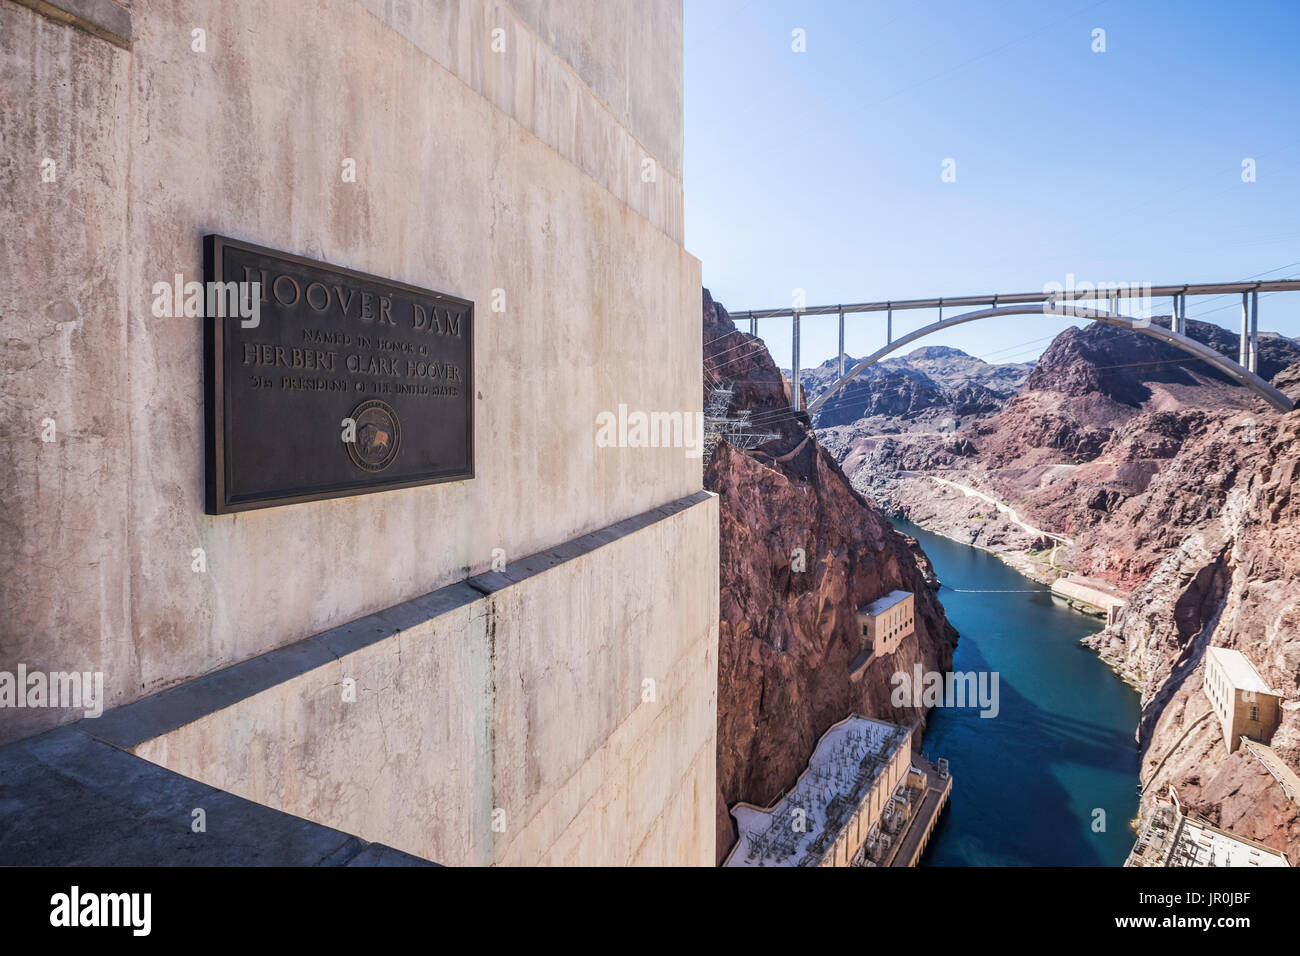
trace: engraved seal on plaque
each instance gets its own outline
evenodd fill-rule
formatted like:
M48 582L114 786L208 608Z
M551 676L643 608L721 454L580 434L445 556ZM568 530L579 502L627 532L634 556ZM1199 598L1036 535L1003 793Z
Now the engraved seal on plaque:
M378 472L390 465L397 455L400 442L400 426L396 413L387 403L379 400L368 400L358 405L350 416L355 423L355 441L347 443L347 450L350 458L357 467L369 472Z

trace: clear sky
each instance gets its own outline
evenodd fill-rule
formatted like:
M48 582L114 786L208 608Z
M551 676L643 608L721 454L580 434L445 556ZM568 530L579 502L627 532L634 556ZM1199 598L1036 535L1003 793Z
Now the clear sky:
M687 248L702 260L704 283L730 311L788 306L796 289L804 289L808 306L843 302L1035 291L1072 273L1077 281L1167 284L1300 276L1300 0L685 0L685 179ZM1034 359L1066 322L1028 315L970 323L917 343L951 345L996 362ZM1300 292L1260 297L1260 328L1300 337ZM801 365L813 366L837 352L836 318L805 319ZM861 356L884 344L883 317L849 319L846 351ZM1189 299L1189 316L1236 327L1241 299ZM790 364L790 321L759 323L778 365ZM936 319L934 312L895 315L895 334ZM1256 182L1243 182L1243 159L1255 161ZM1093 52L1097 28L1105 30L1105 52ZM954 182L942 181L944 160L953 159ZM803 30L805 52L795 52L794 30ZM1166 300L1154 303L1157 315L1170 311Z

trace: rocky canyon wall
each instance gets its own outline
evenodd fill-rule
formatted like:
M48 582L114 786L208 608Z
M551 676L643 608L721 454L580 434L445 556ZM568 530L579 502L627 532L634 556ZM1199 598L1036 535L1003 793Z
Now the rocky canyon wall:
M1145 801L1174 786L1185 805L1238 834L1287 852L1293 865L1300 864L1300 810L1257 757L1242 748L1229 756L1221 728L1202 689L1205 649L1211 645L1235 648L1247 656L1270 688L1283 696L1282 723L1270 742L1273 750L1294 770L1300 767L1300 496L1294 492L1300 473L1300 414L1293 413L1262 425L1256 443L1240 443L1211 438L1190 444L1173 460L1187 485L1222 489L1223 503L1189 532L1132 594L1122 620L1088 641L1125 676L1142 688L1143 708L1138 734ZM1151 510L1156 517L1169 511L1157 502ZM1218 477L1231 475L1226 489Z
M760 340L738 330L705 289L703 326L706 407L717 386L731 387L728 417L750 416L751 430L771 436L751 450L720 440L705 469L705 486L720 495L720 611L718 685L718 860L722 859L736 838L727 808L741 800L767 806L793 785L822 733L832 724L854 712L904 724L925 719L922 710L890 706L891 675L920 663L925 671L950 669L956 636L937 598L934 571L914 540L894 531L880 510L853 490L836 461L819 445L806 416L789 412L789 387ZM855 681L850 675L861 647L855 610L895 588L915 593L915 636L905 639L896 654L873 659Z
M1300 412L1281 415L1241 388L1162 343L1101 325L1068 329L1053 342L1018 393L998 412L947 435L864 437L866 429L836 428L827 440L858 488L886 508L952 537L997 552L1019 569L1044 581L1073 570L1132 591L1123 617L1087 642L1142 692L1142 718L1136 731L1145 801L1174 786L1185 805L1236 833L1286 851L1300 864L1300 811L1256 757L1240 750L1230 756L1202 685L1205 649L1213 644L1244 652L1268 684L1288 701L1271 746L1293 770L1300 769L1300 499L1292 491L1300 469ZM1260 371L1293 398L1300 398L1300 346L1280 336L1263 336ZM1190 322L1193 337L1235 356L1235 336L1215 326Z

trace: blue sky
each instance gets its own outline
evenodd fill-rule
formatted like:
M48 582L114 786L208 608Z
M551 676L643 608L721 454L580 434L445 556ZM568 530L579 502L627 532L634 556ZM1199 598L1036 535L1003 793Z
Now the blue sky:
M806 289L807 304L1032 291L1075 274L1077 281L1170 283L1224 281L1256 276L1300 277L1300 0L864 0L685 0L685 244L702 262L704 283L731 311L789 305L794 289ZM925 339L1001 362L1034 359L1066 322L1030 315L972 323ZM1300 337L1300 293L1260 297L1260 327ZM836 319L805 319L801 365L812 366L836 353ZM884 344L883 318L849 321L846 351L861 356ZM1235 327L1239 299L1189 299L1189 315ZM759 328L779 364L789 365L789 319L764 321ZM896 334L934 320L934 312L895 315ZM1256 162L1256 182L1241 181L1245 157ZM1105 29L1105 52L1092 52L1095 28ZM955 182L941 181L942 163L954 159ZM795 29L804 30L806 52L792 51Z

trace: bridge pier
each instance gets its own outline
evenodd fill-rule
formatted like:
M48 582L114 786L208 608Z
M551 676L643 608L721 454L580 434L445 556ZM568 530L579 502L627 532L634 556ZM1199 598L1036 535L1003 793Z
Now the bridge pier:
M844 319L844 312L841 306L838 314L839 324L839 362L838 367L839 373L839 377L843 378L845 371L845 359L844 336L845 332Z
M798 412L801 406L800 385L800 314L796 309L792 314L792 395L791 406L794 411Z
M1249 296L1248 292L1243 292L1241 306L1241 329L1239 351L1239 365L1246 367L1249 360L1249 325L1248 308Z
M1257 363L1258 359L1258 347L1257 343L1258 333L1258 290L1251 292L1251 308L1249 354L1249 361L1248 370L1258 375Z
M1173 303L1173 308L1171 316L1171 330L1177 334L1186 335L1186 323L1187 319L1186 308L1186 292L1176 294L1172 297Z

